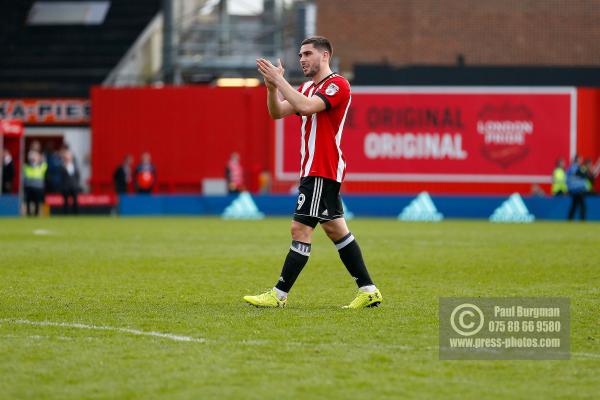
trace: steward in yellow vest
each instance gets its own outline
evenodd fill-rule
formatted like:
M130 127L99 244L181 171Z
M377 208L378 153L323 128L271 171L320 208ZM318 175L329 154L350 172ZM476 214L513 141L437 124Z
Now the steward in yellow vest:
M23 171L24 175L24 185L25 199L27 211L27 215L39 215L39 206L44 200L44 190L45 176L47 169L47 164L40 153L32 150L28 155L28 163L24 165Z
M568 191L567 182L567 177L566 173L564 169L564 159L559 159L556 164L556 166L553 172L552 179L552 184L551 191L553 196L567 195Z

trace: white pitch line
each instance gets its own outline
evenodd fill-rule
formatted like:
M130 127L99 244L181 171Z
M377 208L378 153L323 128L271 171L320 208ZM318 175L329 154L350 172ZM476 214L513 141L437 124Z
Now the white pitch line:
M1 338L16 339L20 339L25 338L38 340L45 339L52 339L67 340L72 341L74 337L59 336L37 335L22 336L18 335L0 335ZM84 337L87 339L92 339L92 337L87 336L89 337Z
M0 323L5 323L20 324L38 326L51 326L71 328L82 329L96 330L113 331L127 333L135 335L158 337L175 341L205 343L206 339L187 336L175 335L170 333L166 333L151 331L143 331L135 329L106 326L86 325L88 324L44 321L40 321L1 319Z
M100 326L77 323L71 323L44 321L39 321L4 319L0 319L0 324L5 323L20 324L36 326L52 326L81 329L113 331L121 332L136 335L157 337L177 341L203 343L208 341L203 338L196 338L192 337L152 331L143 331L134 329L105 326ZM571 356L578 356L584 358L600 359L600 353L571 352ZM243 340L240 344L251 345L269 344L270 340ZM404 350L416 350L413 346L399 345L386 346L381 344L375 347L389 347ZM301 342L288 342L287 345L296 345L305 346L308 344ZM436 347L428 346L420 350L435 349ZM41 336L31 336L31 338L41 338ZM67 337L58 337L62 339L67 339Z
M37 229L32 231L34 235L39 235L43 236L48 235L52 235L55 233L49 230L43 229Z
M579 356L585 358L589 358L600 359L600 353L592 353L578 352L574 352L570 354L574 356Z

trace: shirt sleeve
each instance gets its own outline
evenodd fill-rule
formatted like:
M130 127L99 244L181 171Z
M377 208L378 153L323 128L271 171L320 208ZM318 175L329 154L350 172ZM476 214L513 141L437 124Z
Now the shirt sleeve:
M302 89L304 84L301 84L297 89L298 92L302 93ZM299 112L296 112L295 115L297 116L301 116Z
M341 104L346 104L350 96L350 87L347 81L341 77L336 77L324 83L315 94L317 96L321 98L326 104L326 111L336 107Z

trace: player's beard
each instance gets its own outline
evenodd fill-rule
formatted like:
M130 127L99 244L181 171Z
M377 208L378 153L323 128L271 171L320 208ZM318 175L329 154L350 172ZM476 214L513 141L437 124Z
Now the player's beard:
M305 77L307 77L311 78L318 74L320 71L320 65L318 64L310 68L304 73Z

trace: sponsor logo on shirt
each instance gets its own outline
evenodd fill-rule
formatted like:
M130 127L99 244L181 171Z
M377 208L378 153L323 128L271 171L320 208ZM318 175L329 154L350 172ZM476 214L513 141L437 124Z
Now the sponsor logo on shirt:
M336 94L339 90L339 87L334 83L330 83L326 89L325 92L328 96L332 96Z

